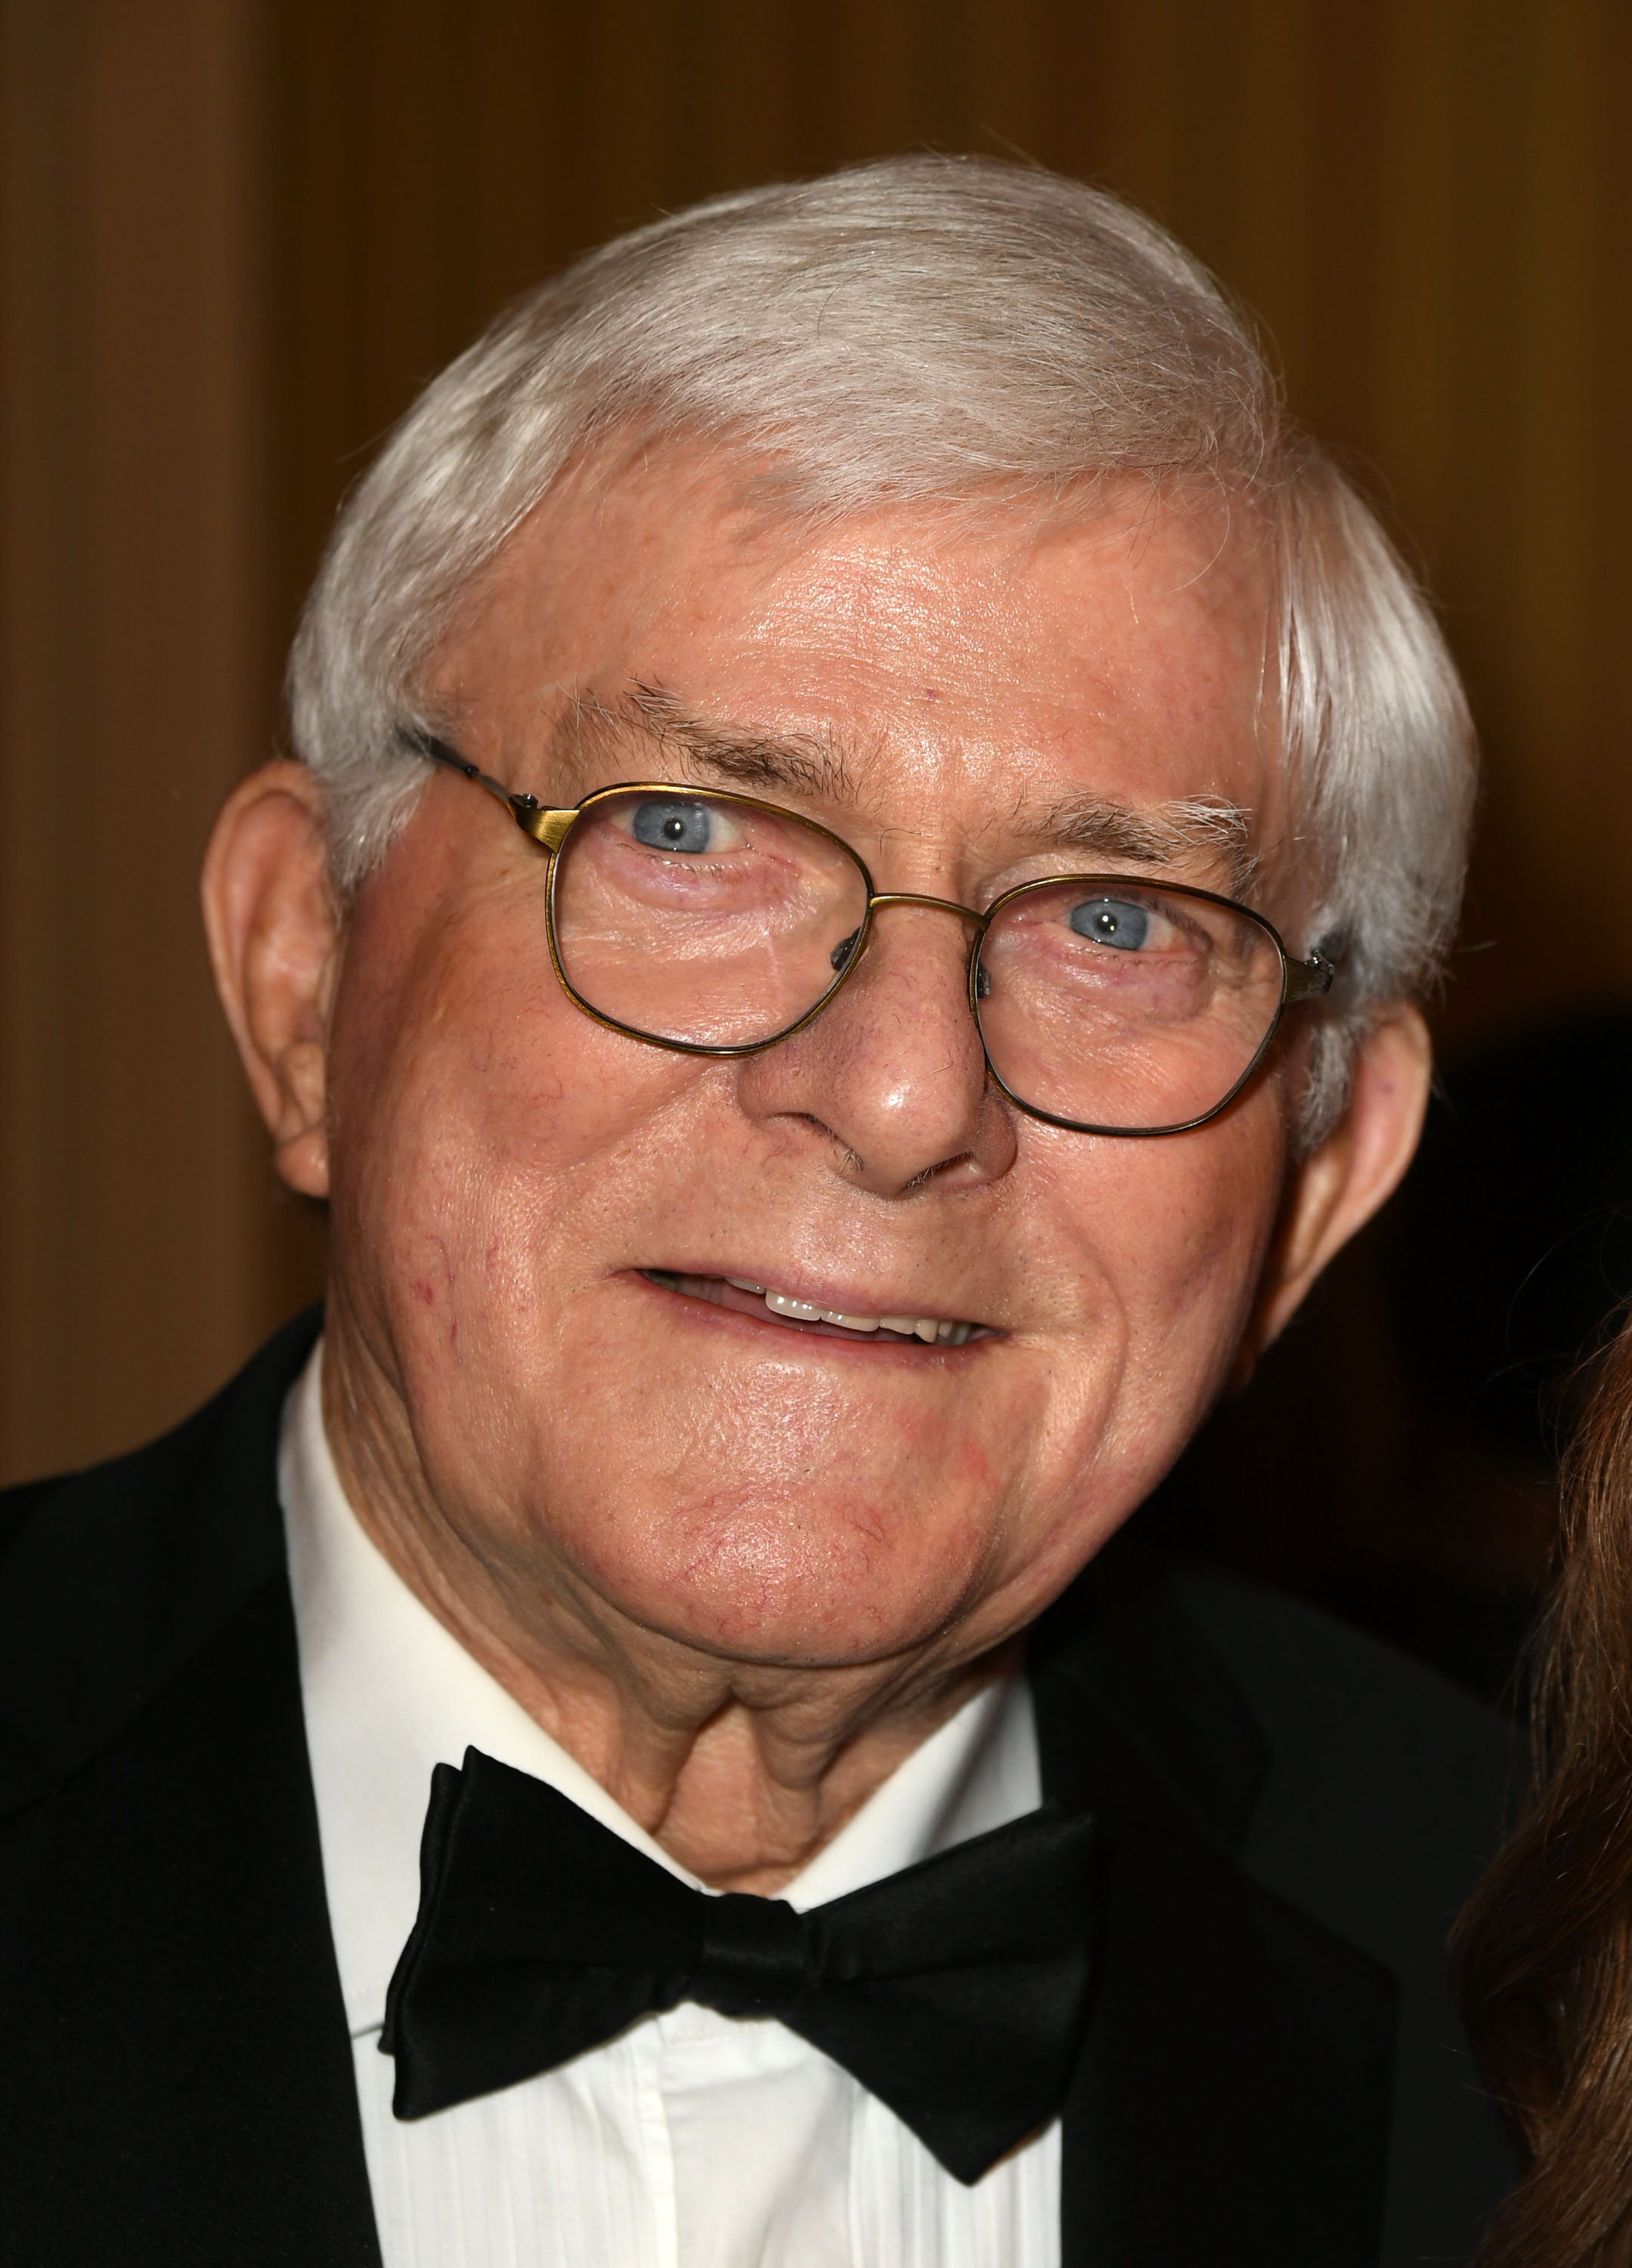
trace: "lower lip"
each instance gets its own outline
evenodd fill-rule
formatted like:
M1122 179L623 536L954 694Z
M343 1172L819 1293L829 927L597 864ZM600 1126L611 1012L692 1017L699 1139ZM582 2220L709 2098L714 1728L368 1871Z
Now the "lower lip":
M643 1270L635 1270L635 1279L698 1320L739 1322L755 1328L820 1337L858 1353L876 1357L893 1353L918 1360L932 1357L942 1360L967 1355L998 1336L987 1330L959 1345L935 1344L885 1332L860 1333L825 1322L783 1316L768 1308L762 1297L746 1292L719 1278L697 1278L689 1280L708 1285L708 1291L682 1290L655 1279Z

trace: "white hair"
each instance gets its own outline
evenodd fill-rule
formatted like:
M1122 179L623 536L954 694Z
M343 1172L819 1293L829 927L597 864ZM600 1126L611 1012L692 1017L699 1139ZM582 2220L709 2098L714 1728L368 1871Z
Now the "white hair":
M1305 937L1340 961L1341 982L1316 1028L1302 1116L1305 1141L1318 1140L1342 1108L1354 1038L1377 1002L1419 993L1438 973L1458 910L1475 781L1472 733L1463 693L1434 617L1376 519L1334 464L1285 415L1276 385L1247 328L1206 273L1164 230L1111 196L1044 172L981 159L917 156L715 199L614 241L517 303L426 389L346 503L291 652L289 685L294 747L325 784L336 884L349 891L378 859L417 798L431 767L404 749L403 734L430 727L419 683L462 593L561 475L598 447L702 439L766 468L776 510L829 519L884 505L1026 499L1052 512L1106 478L1141 477L1163 490L1211 484L1267 546L1277 593L1269 690L1289 770L1295 854L1314 887Z

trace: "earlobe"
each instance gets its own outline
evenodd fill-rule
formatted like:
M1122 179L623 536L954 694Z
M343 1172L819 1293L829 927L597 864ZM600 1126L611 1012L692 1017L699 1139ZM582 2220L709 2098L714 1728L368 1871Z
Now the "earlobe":
M1294 1169L1275 1245L1263 1277L1253 1322L1238 1360L1237 1384L1245 1384L1259 1355L1280 1335L1327 1264L1390 1197L1409 1165L1420 1136L1431 1079L1432 1043L1421 1013L1409 1003L1392 1004L1378 1013L1357 1049L1349 1108L1330 1137Z
M233 791L213 828L200 880L203 914L216 984L258 1106L273 1138L276 1168L287 1185L306 1196L327 1197L328 1187L325 1043L327 1013L340 946L340 923L328 880L319 784L303 764L281 761L265 765Z

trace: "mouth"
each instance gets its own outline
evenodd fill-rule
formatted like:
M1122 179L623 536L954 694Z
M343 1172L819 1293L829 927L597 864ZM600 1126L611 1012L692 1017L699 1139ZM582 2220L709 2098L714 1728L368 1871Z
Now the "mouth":
M849 1312L822 1307L748 1278L685 1274L655 1268L644 1268L636 1271L647 1281L662 1289L783 1327L856 1343L915 1344L941 1348L963 1346L972 1340L996 1336L989 1327L965 1319L891 1313Z

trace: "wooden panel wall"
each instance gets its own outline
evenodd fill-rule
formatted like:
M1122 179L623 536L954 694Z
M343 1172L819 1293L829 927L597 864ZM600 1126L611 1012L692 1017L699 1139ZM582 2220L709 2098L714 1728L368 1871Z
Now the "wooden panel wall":
M505 297L611 231L709 191L919 144L1023 154L1132 193L1195 244L1268 324L1299 409L1355 454L1430 571L1475 693L1493 766L1467 955L1441 1016L1452 1045L1563 1002L1632 990L1632 726L1620 655L1632 590L1624 528L1632 512L1632 183L1620 148L1632 97L1632 13L1621 0L0 0L5 37L4 713L0 770L0 1231L4 1236L0 1473L21 1473L100 1453L166 1422L221 1378L317 1274L310 1229L275 1193L208 1002L189 877L213 800L275 737L276 659L340 494L415 389Z
M268 364L260 26L251 10L210 0L29 0L4 11L4 532L0 651L0 1444L8 1476L80 1460L149 1433L225 1373L279 1301L276 1209L212 998L198 934L195 879L205 831L225 788L266 749L272 711L274 571L266 540Z

